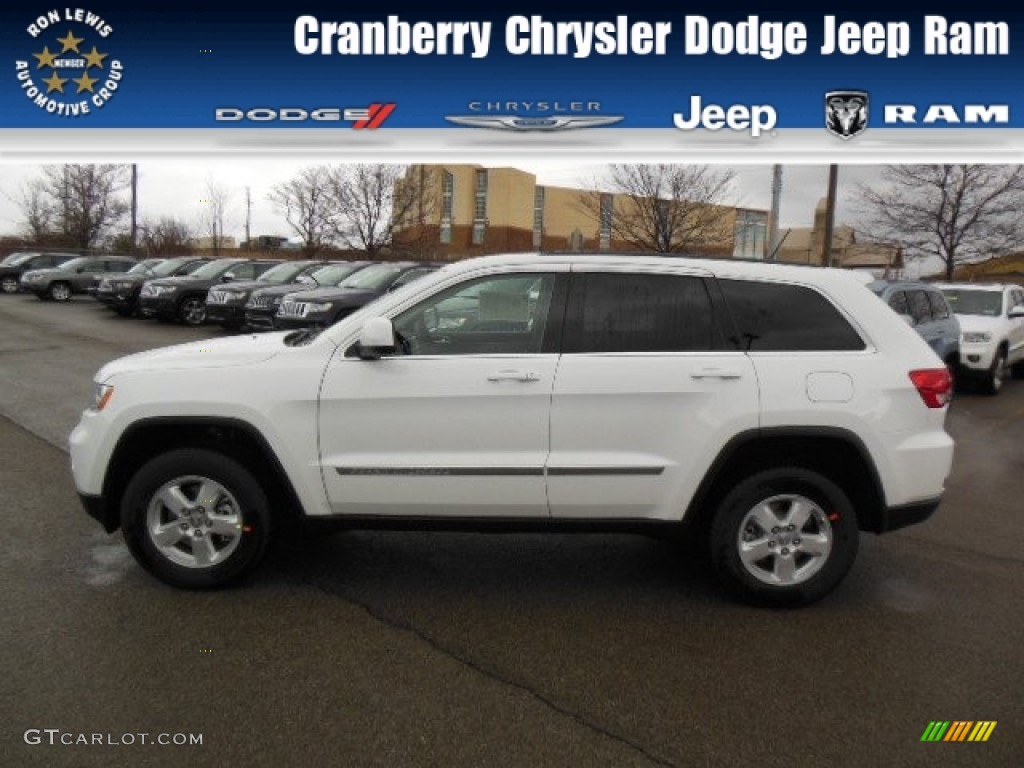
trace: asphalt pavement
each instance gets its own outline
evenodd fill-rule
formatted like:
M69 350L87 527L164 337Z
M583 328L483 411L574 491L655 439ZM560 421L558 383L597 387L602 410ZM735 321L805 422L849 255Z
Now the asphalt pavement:
M59 306L20 296L0 296L0 498L5 524L0 543L0 766L897 766L1024 766L1024 588L1024 459L1024 382L1011 382L1000 396L958 395L948 421L958 449L946 500L932 521L888 536L862 535L860 556L846 582L822 603L797 611L758 610L735 602L675 543L638 536L414 533L346 533L302 539L275 551L251 582L230 591L190 594L165 587L135 566L118 535L108 536L80 509L70 478L65 440L90 395L92 374L107 360L135 351L221 333L116 317L84 298ZM922 733L934 721L996 721L987 743L921 743Z

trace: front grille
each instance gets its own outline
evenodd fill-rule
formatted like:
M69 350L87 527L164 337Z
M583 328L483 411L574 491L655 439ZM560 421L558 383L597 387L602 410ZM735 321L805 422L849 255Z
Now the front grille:
M207 298L207 303L212 304L223 304L228 302L229 298L229 293L222 291L210 291Z
M308 303L304 302L290 301L284 301L281 305L278 314L283 317L305 317L308 312Z
M255 296L250 300L249 305L254 308L265 308L271 306L271 298L266 296Z

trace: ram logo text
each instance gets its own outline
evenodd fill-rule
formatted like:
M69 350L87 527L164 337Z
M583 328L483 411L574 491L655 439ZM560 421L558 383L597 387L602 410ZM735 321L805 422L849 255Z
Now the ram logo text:
M698 128L716 132L724 127L734 131L744 131L756 138L766 131L771 131L777 123L777 112L772 106L755 104L751 105L736 104L725 106L714 104L703 105L699 94L690 97L689 115L680 111L673 114L673 124L679 130L690 131Z
M902 124L1008 124L1010 120L1010 109L1008 104L968 104L960 106L949 104L934 104L919 110L915 105L903 104L886 104L884 108L884 123L889 125Z

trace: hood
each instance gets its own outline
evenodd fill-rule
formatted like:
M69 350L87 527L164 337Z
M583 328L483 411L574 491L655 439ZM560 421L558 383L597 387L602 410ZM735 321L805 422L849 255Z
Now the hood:
M282 296L293 293L306 293L318 287L304 283L289 283L287 284L266 284L254 292L261 296Z
M226 282L218 286L218 290L241 293L247 293L258 288L274 286L279 284L265 281L261 282L254 280L247 280L245 281L240 281Z
M285 349L283 339L287 332L253 335L242 335L189 343L156 349L123 357L106 364L97 375L96 380L102 383L119 374L144 371L183 369L222 368L255 364L271 358Z
M323 287L303 292L301 297L302 301L326 301L358 304L367 302L382 295L384 292L361 289L344 289L336 287Z
M956 317L960 324L961 332L990 332L998 336L1005 323L1005 318L998 316L994 317L992 316L961 314L957 314Z
M116 274L112 273L103 276L103 281L110 282L126 282L133 283L142 282L156 279L145 275L137 274L123 274L125 273Z

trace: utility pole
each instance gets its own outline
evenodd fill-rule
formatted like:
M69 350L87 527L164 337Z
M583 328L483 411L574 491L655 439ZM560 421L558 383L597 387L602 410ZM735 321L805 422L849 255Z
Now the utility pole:
M247 251L252 251L251 240L251 210L252 206L251 201L251 189L248 185L246 188L246 222L245 226L246 246Z
M132 255L136 255L137 249L138 215L138 177L137 164L131 163L131 223L130 246L130 251Z
M776 260L780 244L779 235L779 222L782 190L783 168L782 164L774 164L773 169L771 188L771 204L768 225L767 239L765 243L766 249L764 256L766 260Z
M828 190L826 200L826 206L821 258L822 266L834 266L832 255L832 246L838 171L838 166L832 163L829 168Z

